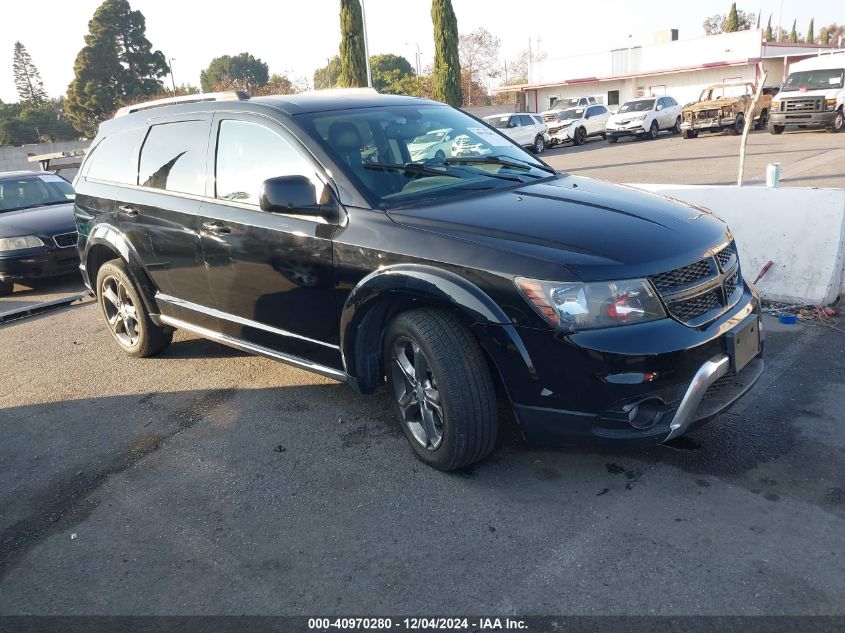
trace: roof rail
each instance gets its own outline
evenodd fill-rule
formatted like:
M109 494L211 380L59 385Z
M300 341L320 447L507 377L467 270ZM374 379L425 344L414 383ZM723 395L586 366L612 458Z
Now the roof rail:
M245 92L241 91L227 91L221 92L194 94L166 98L125 106L118 109L114 116L115 118L127 115L131 113L162 106L186 103L191 103L221 101L234 101L247 100L251 97Z

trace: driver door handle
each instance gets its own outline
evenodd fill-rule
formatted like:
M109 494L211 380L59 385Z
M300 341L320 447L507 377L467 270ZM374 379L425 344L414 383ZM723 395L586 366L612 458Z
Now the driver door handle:
M138 215L139 213L138 209L130 205L123 205L118 207L118 211L125 215L133 217Z
M204 222L202 225L202 229L207 232L217 234L227 234L231 232L230 227L218 221L211 222Z

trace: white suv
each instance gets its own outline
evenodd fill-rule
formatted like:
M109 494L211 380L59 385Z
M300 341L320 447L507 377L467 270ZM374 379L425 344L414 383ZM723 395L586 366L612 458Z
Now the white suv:
M537 154L542 153L546 148L548 139L547 128L540 115L523 113L507 113L484 117L485 122L498 129L515 142Z
M605 137L605 126L610 114L607 108L600 104L578 107L563 110L556 115L554 119L548 122L549 147L571 141L574 145L582 145L589 137L600 136Z
M548 109L540 113L544 122L548 123L555 119L558 114L562 111L578 107L585 107L599 103L595 97L590 96L588 97L566 98L563 99L557 98L552 103Z
M680 134L681 116L681 107L671 96L651 97L633 99L628 101L615 113L608 120L605 132L608 142L613 143L617 142L620 137L629 136L644 138L655 139L660 131L668 131L674 134Z

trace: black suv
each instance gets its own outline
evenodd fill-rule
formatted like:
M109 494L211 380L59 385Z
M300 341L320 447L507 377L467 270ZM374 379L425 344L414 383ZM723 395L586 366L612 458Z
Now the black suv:
M440 103L360 89L256 98L233 92L130 106L102 126L76 181L76 213L83 275L96 295L113 337L128 354L144 357L162 351L178 328L345 382L361 393L373 393L386 379L405 433L419 458L440 470L456 469L481 459L493 449L497 434L497 394L509 400L527 440L597 441L628 444L666 442L727 408L749 389L763 370L758 298L741 277L736 249L726 224L705 211L630 188L557 172L481 121ZM448 129L454 151L413 163L408 148L431 131Z

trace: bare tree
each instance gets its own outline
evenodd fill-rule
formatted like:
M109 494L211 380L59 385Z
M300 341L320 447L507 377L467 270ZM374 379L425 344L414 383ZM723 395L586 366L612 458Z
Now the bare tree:
M459 56L465 87L464 91L466 106L472 105L473 82L483 86L485 81L498 75L498 58L500 46L500 39L485 29L480 28L470 33L459 35Z

